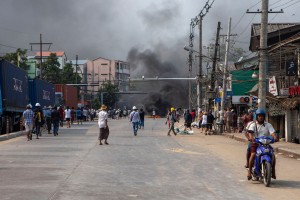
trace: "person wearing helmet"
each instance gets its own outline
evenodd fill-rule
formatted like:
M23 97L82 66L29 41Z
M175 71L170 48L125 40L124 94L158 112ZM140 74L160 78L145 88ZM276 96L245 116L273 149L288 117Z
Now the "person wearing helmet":
M25 130L27 135L28 142L30 140L32 140L32 133L34 118L34 114L32 110L32 107L29 103L26 107L26 109L23 113L23 125L25 126Z
M43 111L42 113L41 105L38 103L36 103L35 106L36 107L34 113L35 130L36 134L36 139L39 139L39 136L41 136L41 128L43 125L45 121Z
M254 137L265 136L272 136L276 142L277 138L273 126L269 123L265 121L265 117L266 113L265 112L262 108L258 108L255 113L256 113L256 119L254 123L250 124L248 128L249 140L252 141L251 148L251 153L249 163L249 168L247 177L249 181L251 178L251 170L253 166L255 157L256 155L256 150L258 146L259 145L254 142ZM272 173L272 179L276 179L275 167L276 159L275 161L275 157L273 154Z
M156 113L154 108L153 107L152 114L153 119L157 118L156 117Z
M132 110L133 110L130 114L130 121L132 124L133 128L134 136L137 136L138 127L140 120L140 116L138 111L136 110L138 110L136 106L133 106Z
M167 135L170 136L171 136L170 133L172 131L176 137L177 134L174 129L174 126L175 122L178 122L178 119L176 115L176 111L173 107L173 109L171 108L170 120L170 124L171 124Z

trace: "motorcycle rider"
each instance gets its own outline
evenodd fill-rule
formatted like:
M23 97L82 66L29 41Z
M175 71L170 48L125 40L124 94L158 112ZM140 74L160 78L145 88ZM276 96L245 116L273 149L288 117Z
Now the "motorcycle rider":
M256 137L263 136L270 136L270 135L275 139L273 140L277 141L276 135L273 126L269 123L265 121L265 117L266 113L265 112L262 108L258 108L256 111L256 121L250 125L248 129L249 137L250 141L252 141L251 148L251 154L249 164L249 168L247 177L249 181L252 177L251 175L252 171L252 167L253 167L256 154L256 150L258 146L258 144L254 142L254 138ZM275 156L273 153L272 164L272 178L276 180L275 165L276 163Z

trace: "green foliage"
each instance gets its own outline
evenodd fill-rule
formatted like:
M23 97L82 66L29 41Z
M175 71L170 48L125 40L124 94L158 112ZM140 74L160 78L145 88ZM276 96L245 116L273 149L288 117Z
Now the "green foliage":
M61 73L60 64L58 61L58 59L55 53L51 53L47 60L42 63L42 79L52 83L60 83L61 79Z
M66 63L62 71L61 76L61 82L59 83L66 84L71 84L80 83L82 78L80 76L78 73L76 74L73 69L73 67L71 63Z
M117 85L113 85L109 80L108 82L104 82L100 91L99 90L99 94L103 93L103 104L107 105L107 106L112 108L119 99L119 95L116 93L120 91L119 90Z
M23 50L19 48L13 53L9 53L5 54L3 58L7 61L12 63L16 65L18 65L18 59L19 61L19 67L25 70L28 70L29 66L26 64L27 58L26 56L27 50Z
M98 98L94 98L91 102L91 107L95 109L99 109L101 105L100 99Z

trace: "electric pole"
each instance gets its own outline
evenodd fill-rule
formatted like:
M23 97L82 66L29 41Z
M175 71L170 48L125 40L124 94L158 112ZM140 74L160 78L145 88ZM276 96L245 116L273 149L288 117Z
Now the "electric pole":
M253 12L246 11L248 12L246 13L261 13L261 18L260 39L260 44L259 53L260 57L259 64L259 75L258 96L258 107L262 108L262 109L266 110L266 89L267 73L266 75L267 69L267 63L268 61L267 50L268 24L268 13L283 13L283 11L268 11L269 1L270 0L262 0L262 2L261 11Z
M40 62L40 77L42 80L42 46L45 45L49 45L48 50L48 52L52 43L43 43L42 40L42 34L40 34L40 42L38 43L30 43L31 47L31 51L32 49L32 45L39 45L40 47L40 58L39 56Z
M223 124L224 118L224 110L226 101L227 93L227 82L228 60L229 48L230 40L231 22L231 18L229 18L228 29L226 42L226 46L225 59L223 71L223 89L221 101L221 113L220 120ZM222 127L220 131L222 134L223 130L223 127L221 126Z

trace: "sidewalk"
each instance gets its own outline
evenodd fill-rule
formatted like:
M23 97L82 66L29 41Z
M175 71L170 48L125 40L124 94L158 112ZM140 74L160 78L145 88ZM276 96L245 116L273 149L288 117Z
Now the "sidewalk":
M20 132L15 132L7 134L0 135L0 141L4 141L7 140L21 136L26 135L25 131L18 131Z
M297 144L289 142L280 141L273 144L272 145L274 149L277 153L282 154L291 158L293 158L300 159L300 144ZM248 142L244 135L241 133L224 133L223 135L232 139L234 139L241 142Z

